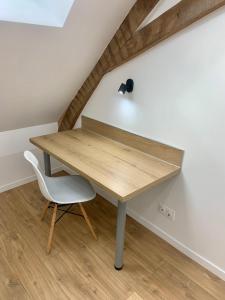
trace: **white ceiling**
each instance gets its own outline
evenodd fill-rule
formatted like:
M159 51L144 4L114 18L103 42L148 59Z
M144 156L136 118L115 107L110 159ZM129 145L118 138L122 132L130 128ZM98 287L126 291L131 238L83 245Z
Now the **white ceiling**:
M33 24L43 25L48 26L63 27L64 23L75 0L0 0L0 20L3 21L15 22Z
M57 121L60 116L92 69L106 46L136 0L119 0L107 1L107 6L105 0L76 0L74 4L63 28L48 27L24 24L5 22L0 22L1 51L0 52L0 131L3 131L25 127Z

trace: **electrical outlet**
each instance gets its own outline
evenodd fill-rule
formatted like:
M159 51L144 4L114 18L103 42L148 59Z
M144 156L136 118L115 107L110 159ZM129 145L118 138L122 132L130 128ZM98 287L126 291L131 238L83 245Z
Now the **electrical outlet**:
M159 212L164 216L166 216L166 206L162 204L159 204Z
M173 221L175 221L175 210L172 209L163 204L159 204L159 212L164 216L170 220Z
M175 210L172 209L167 207L166 210L166 217L172 221L176 220L175 219Z

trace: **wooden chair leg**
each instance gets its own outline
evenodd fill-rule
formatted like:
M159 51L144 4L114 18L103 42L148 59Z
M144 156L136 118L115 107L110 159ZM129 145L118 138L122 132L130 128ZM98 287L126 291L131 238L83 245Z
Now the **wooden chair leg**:
M54 230L56 218L57 212L57 204L55 204L54 207L52 217L50 228L48 243L47 248L47 253L49 254L51 251L52 247L52 243Z
M90 221L88 216L82 204L80 202L79 204L80 208L82 213L89 228L92 234L95 239L96 241L97 239L97 237L93 228Z
M45 217L48 210L49 204L50 206L50 202L48 199L47 202L44 207L41 217L42 222L43 221Z

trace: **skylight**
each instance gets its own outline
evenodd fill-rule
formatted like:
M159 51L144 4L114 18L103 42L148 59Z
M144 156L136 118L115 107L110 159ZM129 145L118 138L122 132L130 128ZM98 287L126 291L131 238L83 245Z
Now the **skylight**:
M69 13L75 0L0 0L0 21L4 21L24 23L41 25L59 27L63 27Z

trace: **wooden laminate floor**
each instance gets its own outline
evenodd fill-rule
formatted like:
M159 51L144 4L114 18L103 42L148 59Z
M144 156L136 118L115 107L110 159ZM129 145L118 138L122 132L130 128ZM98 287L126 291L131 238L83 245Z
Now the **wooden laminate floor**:
M198 300L219 299L225 299L225 283L221 280L182 254L129 217L127 221L127 228L125 258L125 266L122 272L115 271L113 267L115 242L114 236L116 219L116 209L109 203L98 196L96 200L85 205L86 210L91 218L98 235L98 242L93 239L83 219L72 215L66 215L56 226L53 248L51 255L46 255L46 247L49 228L49 217L44 222L40 222L40 216L44 201L40 194L36 181L4 193L0 194L0 300L21 299L49 300L54 299L99 299L133 300L150 299L194 299Z

